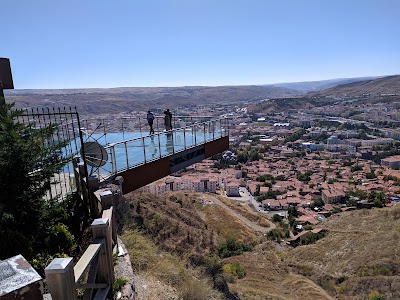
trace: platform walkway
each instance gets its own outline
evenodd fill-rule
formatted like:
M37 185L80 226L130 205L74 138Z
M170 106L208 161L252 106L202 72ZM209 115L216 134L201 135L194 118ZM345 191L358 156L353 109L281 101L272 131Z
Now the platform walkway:
M162 131L154 134L107 144L104 148L107 153L107 162L96 171L100 181L106 181L119 175L129 178L136 177L135 182L140 177L145 176L148 180L138 180L147 184L152 182L154 178L161 178L187 166L218 153L229 149L229 123L227 118L219 118L200 123L195 123L182 128L177 128L170 131ZM131 186L127 190L133 190L132 187L138 188L138 184L127 183L125 179L124 186ZM132 173L133 168L139 171L137 172ZM153 176L148 174L153 172ZM154 173L159 175L154 177ZM131 177L126 175L131 173Z

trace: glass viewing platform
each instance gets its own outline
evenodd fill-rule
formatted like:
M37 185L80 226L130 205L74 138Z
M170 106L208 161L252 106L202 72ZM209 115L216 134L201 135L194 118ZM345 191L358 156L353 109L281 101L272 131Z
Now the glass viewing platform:
M155 134L147 135L143 134L143 130L139 132L130 131L126 132L104 133L105 134L93 133L89 137L103 145L107 153L107 161L100 167L95 170L89 168L89 174L97 174L100 180L103 181L119 173L139 166L186 150L225 137L229 135L229 121L225 118L213 119L209 117L175 117L174 122L175 126L182 126L169 131L161 130L160 122L162 124L164 120L155 120L154 124ZM146 124L141 126L147 130L150 127Z

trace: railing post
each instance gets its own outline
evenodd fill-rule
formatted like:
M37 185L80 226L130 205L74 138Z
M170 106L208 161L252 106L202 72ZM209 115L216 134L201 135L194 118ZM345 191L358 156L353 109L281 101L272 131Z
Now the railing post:
M99 189L99 178L98 180L97 176L89 176L88 179L89 197L91 213L92 217L97 218L99 215L99 211L97 198L93 193Z
M112 160L111 158L112 170L112 174L116 174L117 172L116 158L114 145L111 145L110 149Z
M98 238L104 238L105 242L101 249L99 257L98 268L98 272L97 276L99 283L107 283L111 288L115 279L114 276L114 272L112 252L112 241L110 224L110 220L107 218L99 218L94 220L92 224L91 223L93 238L94 240Z
M45 269L45 274L48 288L49 292L54 300L77 300L77 291L75 281L73 266L73 258L55 258Z
M140 139L142 140L142 144L144 156L144 163L146 163L147 162L146 157L146 152L145 147L146 149L145 144L145 138L143 137Z
M204 143L206 143L206 123L203 124L204 136Z
M171 136L172 140L172 151L173 155L175 152L175 148L173 147L175 147L174 138L174 133L176 133L175 130L172 130Z
M162 157L161 148L161 135L159 132L158 136L158 140L159 154L160 159Z
M215 125L216 121L212 121L213 123L211 125L213 136L212 134L212 139L215 140L215 128L216 126Z
M184 148L186 151L186 129L184 126L183 130L184 142Z
M114 196L111 190L107 190L100 192L100 196L102 208L102 210L108 209L109 207L114 205Z
M129 169L129 165L128 152L127 143L125 140L124 145L125 149L126 161L126 168Z
M117 240L116 221L116 213L114 210L114 206L111 206L111 207L103 211L102 218L108 218L110 223L111 230L112 246L117 245Z
M79 162L78 164L79 176L80 180L81 192L84 203L90 207L91 203L90 203L88 186L88 182L86 182L87 177L86 176L87 172L86 171L86 166L84 162ZM91 212L91 216L94 217L93 212Z

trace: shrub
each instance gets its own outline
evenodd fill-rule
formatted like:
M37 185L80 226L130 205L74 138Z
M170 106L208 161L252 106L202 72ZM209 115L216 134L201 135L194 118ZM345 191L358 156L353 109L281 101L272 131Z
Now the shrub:
M74 237L69 231L65 225L61 224L56 224L52 229L46 238L45 241L48 251L53 254L56 253L65 253L69 254L74 250L76 246Z
M280 242L282 238L282 234L280 230L275 228L268 232L267 237L267 238L271 240L275 240L279 242Z
M274 214L272 218L272 221L275 222L280 222L283 218L283 217L277 214Z
M231 274L235 276L240 279L245 277L246 273L243 267L241 267L239 263L235 262L236 263L229 264L225 264L223 268L224 272Z
M217 252L219 257L221 258L225 258L242 254L243 252L252 250L252 246L246 243L242 243L237 241L233 239L227 239L217 246Z
M381 300L385 299L383 297L378 291L374 290L370 292L368 296L368 299L371 300Z
M121 291L124 285L128 283L128 280L124 278L117 278L113 283L113 290L114 292Z
M30 257L32 253L31 241L27 239L24 235L19 232L11 230L6 230L4 231L0 231L0 257L7 258L16 255L16 253L20 253L25 257Z

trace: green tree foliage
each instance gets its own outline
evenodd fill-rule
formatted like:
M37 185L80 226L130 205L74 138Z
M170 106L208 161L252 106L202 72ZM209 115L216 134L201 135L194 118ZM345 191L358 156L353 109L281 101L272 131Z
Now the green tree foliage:
M281 231L278 229L275 228L273 229L267 233L267 238L271 240L275 240L279 242L281 241L283 236Z
M311 208L314 209L316 207L321 207L325 205L325 204L322 198L320 197L318 198L313 200L313 202L311 204Z
M265 193L264 193L256 198L257 201L260 202L263 200L268 199L276 199L277 196L286 193L286 191L272 190L270 190Z
M285 138L284 142L286 143L291 142L293 142L301 138L306 132L304 129L300 129L302 130L297 131L294 133Z
M310 177L311 174L308 174L307 172L304 174L300 172L298 174L297 172L296 178L300 181L307 183L311 180Z
M0 206L0 260L21 253L29 259L35 253L41 252L49 232L60 222L66 222L67 214L62 204L58 201L44 201L44 195L50 187L50 181L53 174L63 167L62 149L66 145L51 141L56 129L55 125L39 129L32 129L28 125L18 122L18 117L22 115L22 111L14 109L14 104L0 105L0 188L2 195ZM63 232L67 234L68 228Z
M236 239L229 238L228 239L224 241L220 244L218 245L217 250L218 256L221 258L225 258L242 254L243 252L250 251L252 250L252 246L246 243L242 243L235 240Z
M362 167L358 165L351 167L351 172L354 172L362 170Z
M300 237L300 244L302 245L306 245L315 243L318 240L326 236L326 232L321 231L321 232L318 233L308 232L304 235Z
M258 150L255 149L247 150L248 149L240 151L237 154L237 162L244 163L248 162L249 161L256 161L260 159L261 157Z
M283 217L277 214L274 214L272 218L273 223L274 222L279 222L277 223L281 222L282 218L283 220Z

